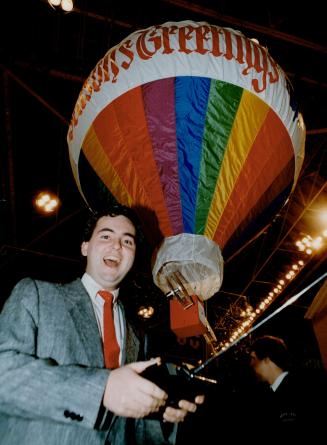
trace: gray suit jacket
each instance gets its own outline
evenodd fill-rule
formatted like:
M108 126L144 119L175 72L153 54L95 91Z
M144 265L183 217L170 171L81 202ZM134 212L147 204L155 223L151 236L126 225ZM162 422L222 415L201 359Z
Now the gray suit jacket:
M0 316L0 439L2 445L12 445L16 443L22 445L97 445L108 443L113 445L142 444L160 444L173 443L176 436L176 427L167 442L163 437L160 422L145 420L136 421L116 416L109 416L106 422L99 422L104 390L110 371L104 368L102 344L91 301L84 287L79 279L71 283L63 285L33 280L27 278L17 284L5 305ZM140 340L136 335L131 326L127 324L125 346L123 350L123 364L138 360L140 349ZM127 437L130 430L131 438Z

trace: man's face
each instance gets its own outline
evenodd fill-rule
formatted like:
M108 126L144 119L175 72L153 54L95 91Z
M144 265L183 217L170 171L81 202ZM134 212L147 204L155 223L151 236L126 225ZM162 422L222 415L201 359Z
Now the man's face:
M267 364L268 360L266 359L259 359L254 351L251 351L250 356L250 365L251 367L254 371L257 377L261 380L265 381L267 376Z
M105 289L110 291L116 289L131 268L134 261L136 248L135 239L135 227L129 219L122 215L112 217L110 216L103 216L98 221L89 242L83 242L81 248L82 255L87 257L87 261L86 272L99 284Z

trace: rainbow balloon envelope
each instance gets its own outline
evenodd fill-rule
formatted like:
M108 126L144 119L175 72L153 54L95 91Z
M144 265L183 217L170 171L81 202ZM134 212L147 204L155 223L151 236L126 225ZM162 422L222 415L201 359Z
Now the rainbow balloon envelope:
M71 162L76 182L88 205L94 210L105 197L139 209L148 209L156 218L159 230L155 232L155 223L145 220L145 229L157 245L163 239L162 246L169 245L170 253L160 247L155 265L154 281L167 292L174 285L159 278L162 268L175 263L182 276L190 269L186 282L194 282L190 289L205 300L218 290L222 279L222 263L221 250L225 259L234 253L263 229L284 204L296 183L304 157L305 126L293 100L285 74L264 48L237 31L201 22L184 21L175 23L171 22L135 32L109 51L98 63L86 81L75 106L68 134L68 140ZM183 242L192 243L191 256L185 259ZM199 247L197 243L201 237L204 243ZM213 284L207 284L211 275Z

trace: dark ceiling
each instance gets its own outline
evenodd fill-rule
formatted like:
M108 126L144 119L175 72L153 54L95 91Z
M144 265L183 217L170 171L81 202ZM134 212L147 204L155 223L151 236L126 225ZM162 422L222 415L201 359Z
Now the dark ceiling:
M222 336L237 319L237 310L245 302L255 307L262 299L285 275L294 262L303 259L304 267L276 299L267 312L271 311L326 272L326 239L324 248L310 256L298 253L294 244L295 240L304 235L318 236L327 225L318 222L316 217L323 206L327 212L327 129L326 24L321 2L311 1L305 9L285 1L263 2L200 1L196 3L175 0L124 2L104 0L75 0L75 10L69 14L50 7L46 0L7 2L2 8L2 20L0 46L1 66L1 194L0 198L1 231L0 269L2 288L0 295L2 304L14 283L23 276L30 275L56 280L68 280L80 273L79 248L82 221L86 213L86 207L76 188L71 171L66 140L67 128L82 83L105 52L135 30L170 21L190 20L203 21L240 30L248 37L256 37L287 74L292 84L307 127L306 157L297 188L288 203L259 237L226 263L223 288L208 304L208 316L218 336ZM48 188L61 198L61 207L55 215L45 217L38 214L33 206L33 200L38 192ZM319 283L293 305L294 311L302 317L323 282Z

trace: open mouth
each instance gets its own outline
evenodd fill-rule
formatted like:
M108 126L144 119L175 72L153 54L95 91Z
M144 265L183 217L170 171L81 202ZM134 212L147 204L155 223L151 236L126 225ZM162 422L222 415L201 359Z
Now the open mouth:
M120 261L118 258L112 257L105 257L104 260L104 262L107 266L112 267L117 267L119 265Z

